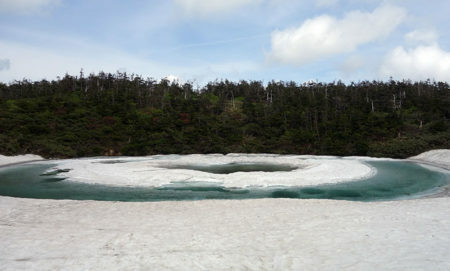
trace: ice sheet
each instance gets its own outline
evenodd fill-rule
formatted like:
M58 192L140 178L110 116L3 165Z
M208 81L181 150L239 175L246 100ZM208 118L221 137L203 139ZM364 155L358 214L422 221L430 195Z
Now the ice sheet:
M254 186L266 187L271 186L307 186L342 182L370 177L375 173L375 169L364 163L364 159L342 159L334 157L309 156L260 154L199 155L162 155L142 157L97 158L93 159L79 159L52 161L57 163L56 169L70 169L70 171L60 174L73 181L120 186L145 186L156 187L183 182L193 182L207 185L212 184L238 188ZM279 165L287 165L298 168L292 171L281 172L237 172L229 174L217 174L185 169L169 169L164 167L172 165L218 165L232 163L265 163Z

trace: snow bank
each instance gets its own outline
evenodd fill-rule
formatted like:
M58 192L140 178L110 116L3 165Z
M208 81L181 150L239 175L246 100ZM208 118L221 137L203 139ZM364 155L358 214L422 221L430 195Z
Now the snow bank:
M323 200L264 199L260 200L126 203L114 202L37 200L0 197L0 256L0 270L212 270L450 270L450 239L450 201L445 198L369 203Z
M440 149L436 150L433 150L420 154L416 156L408 158L411 160L421 161L425 162L434 163L438 165L442 165L448 168L450 168L450 150L448 149Z
M42 160L43 159L41 156L37 155L29 154L25 154L27 155L9 156L0 155L0 166L4 166L6 165L20 163L25 162L38 160Z
M161 155L142 157L79 159L51 161L58 164L55 169L70 169L70 171L60 174L72 181L120 186L141 186L156 187L173 184L184 183L192 183L204 185L218 185L226 187L235 187L240 188L254 186L305 186L343 182L351 180L366 178L375 174L375 170L360 159L341 159L334 157L327 157L265 154L231 154L227 155L214 154L210 155ZM287 165L298 168L296 170L283 172L237 172L229 174L218 174L186 169L170 169L166 168L175 165L201 165L206 166L226 164L231 163L266 163L280 165Z

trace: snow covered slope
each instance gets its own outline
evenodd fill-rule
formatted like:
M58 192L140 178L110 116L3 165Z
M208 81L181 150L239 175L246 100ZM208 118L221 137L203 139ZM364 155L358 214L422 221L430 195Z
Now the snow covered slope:
M426 152L423 153L413 157L408 158L411 160L414 160L419 162L432 163L441 166L450 170L450 150L448 149L439 149L437 150L433 150Z

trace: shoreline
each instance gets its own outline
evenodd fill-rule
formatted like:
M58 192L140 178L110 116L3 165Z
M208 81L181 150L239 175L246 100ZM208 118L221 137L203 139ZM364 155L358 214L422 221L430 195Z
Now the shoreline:
M427 161L422 159L411 159L407 158L409 159L404 159L404 161L409 162L415 163L420 165L421 164L434 167L441 169L443 169L450 172L450 165L445 164L441 163ZM450 181L448 184L440 188L438 192L418 198L419 199L440 198L446 198L450 197Z
M7 167L19 165L24 164L36 162L46 161L50 161L47 159L35 159L37 160L32 160L16 162L13 163L3 164L0 165L0 169Z
M12 156L8 156L2 155L0 153L0 168L2 168L6 166L11 166L29 162L33 162L43 160L48 160L38 155L32 154L28 154Z
M442 163L432 162L421 159L413 159L409 158L407 159L403 159L404 161L413 162L418 164L422 164L431 166L447 170L448 171L450 171L450 165L449 165Z
M446 198L450 197L450 182L449 180L448 184L440 188L438 192L436 193L419 198L419 199L438 198ZM408 159L407 161L419 164L419 165L422 164L438 168L443 169L450 172L450 167L449 165L433 162L417 159ZM450 173L446 173L449 174L450 174Z

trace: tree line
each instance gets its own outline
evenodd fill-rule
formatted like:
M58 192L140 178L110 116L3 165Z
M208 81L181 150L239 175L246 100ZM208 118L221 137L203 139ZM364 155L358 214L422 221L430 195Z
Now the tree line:
M449 83L429 81L414 82L408 81L367 81L345 84L341 82L299 84L292 82L229 81L225 80L211 82L202 87L196 87L191 83L178 83L122 73L111 74L102 72L85 76L82 72L76 76L68 75L51 81L43 80L39 81L21 80L6 84L0 83L0 153L10 155L26 153L33 153L49 157L75 157L113 155L143 155L177 153L227 153L234 152L257 153L345 155L362 155L404 158L430 149L450 147L449 115L450 101Z

